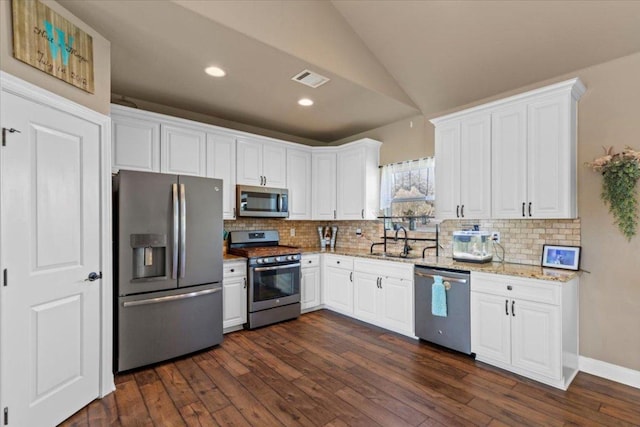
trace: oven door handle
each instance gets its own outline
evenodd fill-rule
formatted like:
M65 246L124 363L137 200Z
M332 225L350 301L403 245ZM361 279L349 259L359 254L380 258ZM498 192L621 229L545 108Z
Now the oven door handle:
M255 267L252 269L256 272L267 271L274 270L287 269L292 268L299 267L302 265L299 263L295 263L293 264L289 264L276 266L264 267Z

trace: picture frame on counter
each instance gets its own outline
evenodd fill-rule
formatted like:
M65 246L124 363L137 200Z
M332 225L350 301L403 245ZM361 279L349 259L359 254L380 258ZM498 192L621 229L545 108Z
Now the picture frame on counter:
M580 258L581 246L569 246L549 245L545 244L543 248L541 266L546 267L577 271L579 270L580 262Z

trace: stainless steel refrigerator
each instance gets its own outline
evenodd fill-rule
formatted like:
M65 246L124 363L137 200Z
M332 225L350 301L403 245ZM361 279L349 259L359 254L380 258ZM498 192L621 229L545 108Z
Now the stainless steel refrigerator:
M114 371L119 372L166 360L222 343L222 181L218 179L121 170L113 179L114 243L114 318L115 322Z

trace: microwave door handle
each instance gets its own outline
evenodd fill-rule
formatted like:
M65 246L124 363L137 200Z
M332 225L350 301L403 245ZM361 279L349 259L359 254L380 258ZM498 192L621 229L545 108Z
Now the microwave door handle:
M178 271L178 259L179 237L179 212L178 189L178 184L174 183L172 186L172 193L173 215L173 230L172 265L172 273L171 275L172 279L176 279Z
M186 202L185 185L180 183L180 274L179 278L184 278L186 271Z
M282 212L283 208L283 198L281 194L277 194L277 206L278 212Z

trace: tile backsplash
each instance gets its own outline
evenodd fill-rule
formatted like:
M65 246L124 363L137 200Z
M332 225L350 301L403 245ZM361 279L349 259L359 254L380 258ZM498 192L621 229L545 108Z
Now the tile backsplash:
M483 230L500 232L501 244L505 250L505 261L539 266L543 244L577 246L581 244L580 219L557 220L543 220L539 219L509 220L494 219L473 221L449 220L442 222L440 226L440 255L451 256L452 232L477 224ZM224 222L225 230L247 230L274 229L279 231L281 244L303 247L320 247L317 227L338 226L336 245L338 249L344 248L368 250L373 242L379 242L383 233L383 225L381 221L292 221L277 219L246 218ZM433 233L421 231L409 231L409 237L433 237ZM409 242L416 252L421 252L422 248L433 243L427 242ZM399 250L399 245L389 244L388 251ZM427 255L434 255L434 250L428 250ZM295 236L291 236L291 229L295 229ZM357 229L361 230L361 236L356 235ZM376 250L381 251L380 246Z
M452 250L452 233L457 230L468 228L472 225L478 224L481 230L500 232L500 244L505 248L505 261L524 264L539 265L544 244L571 246L581 246L581 228L580 219L555 219L547 220L537 219L509 220L493 219L472 221L466 220L453 220L443 221L441 225L440 242L444 249L444 253L451 256Z

